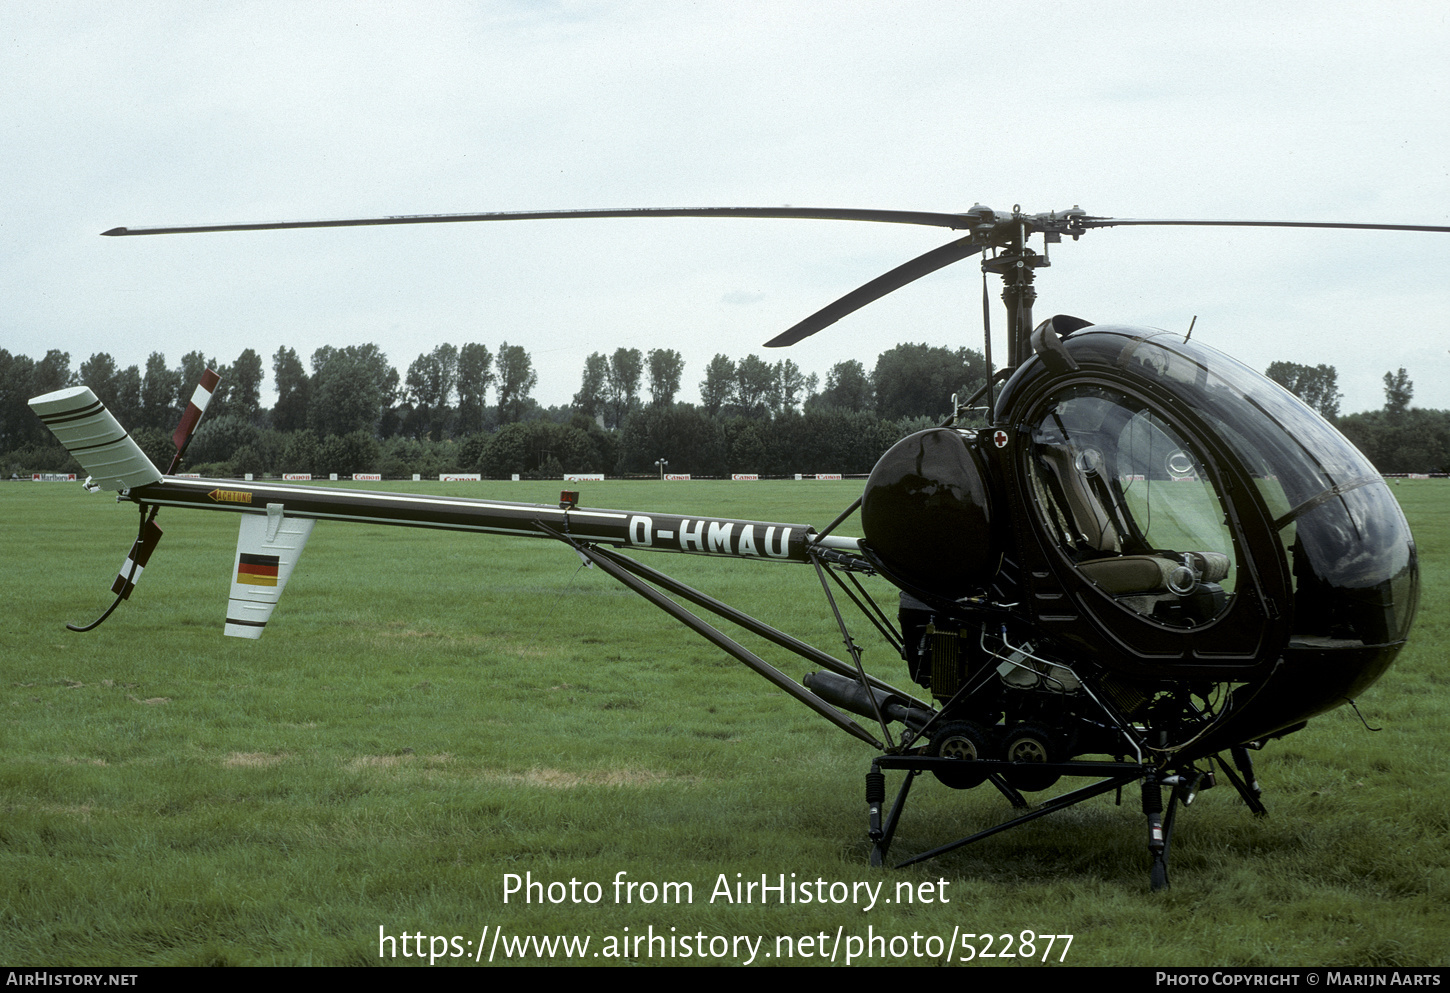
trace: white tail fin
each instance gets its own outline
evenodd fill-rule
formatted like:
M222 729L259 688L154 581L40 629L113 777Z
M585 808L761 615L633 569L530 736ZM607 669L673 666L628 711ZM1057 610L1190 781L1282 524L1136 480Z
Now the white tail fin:
M285 518L282 504L267 504L267 515L242 514L225 627L226 636L259 639L305 546L315 522L310 519Z
M162 474L89 388L80 386L59 390L30 400L28 404L99 486L117 491L162 480Z

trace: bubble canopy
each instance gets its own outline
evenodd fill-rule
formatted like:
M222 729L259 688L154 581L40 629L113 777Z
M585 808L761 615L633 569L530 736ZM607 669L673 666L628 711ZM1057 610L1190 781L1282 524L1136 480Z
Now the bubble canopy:
M1272 527L1289 553L1296 591L1294 634L1312 637L1332 636L1373 645L1401 641L1407 636L1418 601L1418 572L1413 540L1402 512L1378 471L1345 437L1291 393L1237 361L1210 348L1164 332L1145 337L1113 329L1094 329L1097 334L1083 335L1073 352L1102 358L1159 384L1194 412L1250 475L1272 518Z
M1176 334L1142 328L1092 325L1062 337L1060 358L1028 360L1006 384L994 407L994 423L1016 425L1022 440L1015 454L1020 502L1032 512L1049 564L1061 575L1075 570L1086 612L1114 630L1113 642L1166 658L1174 632L1187 659L1229 627L1258 623L1263 637L1255 650L1264 667L1280 658L1312 665L1338 700L1365 687L1387 667L1409 633L1420 593L1415 546L1403 514L1380 474L1341 433L1281 386L1222 353ZM1117 613L1092 608L1092 596L1128 592L1112 588L1131 563L1108 561L1160 556L1203 552L1196 561L1215 563L1216 595L1183 616L1169 616L1161 605L1141 596L1116 595ZM1139 634L1114 617L1135 610Z

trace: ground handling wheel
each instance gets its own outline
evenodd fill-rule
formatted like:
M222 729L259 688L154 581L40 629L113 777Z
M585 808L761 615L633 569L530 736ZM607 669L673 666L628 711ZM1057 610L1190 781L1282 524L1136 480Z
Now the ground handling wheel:
M975 761L994 757L994 744L991 732L973 721L951 721L932 732L928 755L961 760L963 769L933 769L933 773L940 782L952 789L970 789L982 784L987 778L987 772L970 768Z
M1031 792L1048 789L1060 779L1060 773L1032 769L1027 764L1059 762L1067 758L1061 739L1052 729L1035 722L1025 722L1009 726L1003 736L1003 756L1007 761L1025 764L1005 771L1004 776L1010 785L1019 790Z

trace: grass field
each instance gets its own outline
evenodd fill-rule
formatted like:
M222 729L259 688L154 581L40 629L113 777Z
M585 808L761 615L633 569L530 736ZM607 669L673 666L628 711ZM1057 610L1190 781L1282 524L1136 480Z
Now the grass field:
M1450 726L1444 645L1450 630L1450 483L1408 480L1395 486L1418 538L1424 593L1412 645L1359 703L1375 734L1343 707L1257 756L1270 817L1253 819L1228 785L1204 793L1178 821L1169 892L1149 892L1146 834L1135 788L1115 807L1112 794L906 871L869 868L863 778L873 754L554 543L320 523L262 641L221 637L236 527L232 514L161 513L165 536L132 601L90 635L64 630L97 614L135 529L135 508L58 483L0 485L0 593L0 963L38 965L415 964L442 949L436 964L471 964L481 940L496 954L523 935L588 937L587 964L750 961L779 962L777 937L790 936L796 962L818 963L837 939L883 937L860 962L934 964L960 935L1013 935L1073 935L1067 965L1450 965ZM857 483L606 483L584 484L586 505L826 524L857 493ZM655 555L646 560L839 655L839 637L809 567ZM920 780L892 854L914 853L1006 818L1010 809L990 787L958 793ZM712 902L717 883L758 882L763 875L825 895L827 902ZM560 484L450 484L449 493L552 502ZM890 681L908 682L892 651L852 620L870 667ZM614 882L692 884L691 903L676 889L614 890ZM503 895L511 874L560 887L540 891ZM746 642L797 677L807 670L783 652ZM1058 962L1061 942L1034 941L1033 957ZM530 950L513 961L564 961ZM379 959L380 929L397 957ZM883 884L869 910L864 888Z

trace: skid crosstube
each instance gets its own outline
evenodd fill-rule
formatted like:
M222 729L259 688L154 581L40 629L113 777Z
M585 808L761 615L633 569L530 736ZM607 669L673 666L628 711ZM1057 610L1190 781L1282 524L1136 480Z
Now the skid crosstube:
M1247 806L1257 817L1267 814L1253 777L1251 761L1244 745L1233 748L1233 758L1246 779L1236 776L1221 755L1212 756L1208 768L1201 771L1191 766L1173 772L1141 762L1076 760L1053 763L1022 763L999 760L980 760L973 763L1020 813L1013 818L903 860L895 865L895 869L926 861L1128 785L1140 781L1143 814L1147 820L1151 888L1156 891L1168 888L1168 858L1177 811L1190 805L1200 789L1214 786L1212 762L1218 762ZM874 760L866 779L872 866L884 866L915 777L935 769L958 771L962 760L922 755L883 755ZM1015 769L1025 765L1035 772L1077 777L1099 777L1097 781L1047 800L1035 809L1025 810L1030 805L1006 779ZM886 769L907 773L889 813L883 818L886 795ZM1166 808L1163 795L1164 786L1169 789Z

